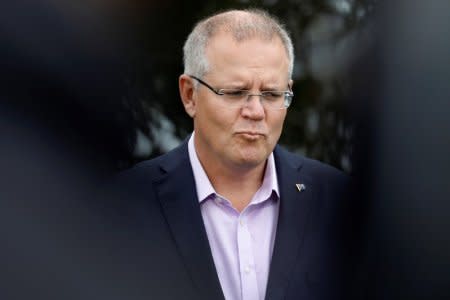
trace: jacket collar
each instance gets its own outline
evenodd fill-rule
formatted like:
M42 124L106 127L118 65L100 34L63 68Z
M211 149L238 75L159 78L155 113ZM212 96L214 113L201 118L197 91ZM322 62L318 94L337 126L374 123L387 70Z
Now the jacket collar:
M298 156L292 154L277 146L274 152L277 168L278 177L280 188L280 208L278 220L277 230L269 275L268 284L266 292L266 299L283 299L291 277L291 274L301 247L309 214L312 206L314 189L312 180L301 172L303 164L303 159ZM299 188L302 183L305 189Z
M200 210L195 188L195 184L191 166L190 167L186 140L183 145L161 158L160 166L162 173L161 177L154 181L154 186L164 214L171 231L176 244L191 279L199 295L199 299L222 299L224 298L214 264Z

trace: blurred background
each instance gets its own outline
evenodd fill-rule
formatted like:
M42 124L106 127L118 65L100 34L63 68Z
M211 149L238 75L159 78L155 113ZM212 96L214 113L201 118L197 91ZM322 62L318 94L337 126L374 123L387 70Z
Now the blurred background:
M179 99L177 84L178 76L183 73L182 58L182 47L187 36L198 20L220 10L231 8L259 7L267 10L282 20L291 34L295 47L294 87L295 99L289 110L280 143L291 150L326 162L349 173L352 173L352 144L353 128L346 107L351 79L350 68L355 59L374 43L373 20L376 1L360 0L245 1L210 1L191 3L169 0L157 4L150 10L141 13L137 41L139 45L132 55L134 76L129 78L134 94L129 96L139 98L132 103L140 102L138 109L131 105L136 126L133 143L133 157L136 161L164 153L179 144L192 130L192 120L186 115Z
M188 34L198 20L219 10L252 7L264 8L281 19L292 36L295 46L294 89L295 97L289 111L280 143L293 151L321 160L352 174L352 140L354 129L348 113L348 95L352 79L351 64L374 43L374 22L375 0L225 1L186 2L177 0L157 1L127 0L83 0L75 2L63 0L21 0L11 4L2 4L5 8L2 13L5 42L3 47L7 64L19 74L27 73L28 82L32 81L33 89L33 113L46 114L45 120L58 119L58 127L78 132L80 149L99 150L110 168L124 169L139 161L165 153L179 144L192 130L192 121L185 113L178 94L178 76L183 73L182 58L182 47ZM24 78L10 78L10 72L5 70L5 76L10 82L3 85L14 88L10 93L23 102L27 95L17 95L17 90L23 90ZM40 93L38 102L35 93Z

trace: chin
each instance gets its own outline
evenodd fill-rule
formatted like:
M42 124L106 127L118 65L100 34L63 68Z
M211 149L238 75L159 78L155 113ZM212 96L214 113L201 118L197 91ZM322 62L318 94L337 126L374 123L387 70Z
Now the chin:
M240 167L248 169L257 167L264 163L269 155L270 154L260 153L243 153L241 156L236 158L235 161L236 165L240 166Z

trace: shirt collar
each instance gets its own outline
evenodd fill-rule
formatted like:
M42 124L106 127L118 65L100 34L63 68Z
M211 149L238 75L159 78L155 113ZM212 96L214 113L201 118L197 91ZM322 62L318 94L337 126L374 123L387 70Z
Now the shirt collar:
M194 143L195 133L194 131L188 141L188 150L190 162L192 167L195 181L198 199L200 203L207 199L211 195L217 194L199 160L196 152ZM268 156L263 182L261 186L256 193L251 202L252 204L262 202L270 197L273 191L279 200L279 190L274 157L273 152ZM254 200L261 199L258 201Z

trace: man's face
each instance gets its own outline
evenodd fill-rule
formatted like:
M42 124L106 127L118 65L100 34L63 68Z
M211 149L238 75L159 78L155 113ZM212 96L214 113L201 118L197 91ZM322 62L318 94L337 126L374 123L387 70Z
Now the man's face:
M228 107L221 98L203 85L199 85L193 93L194 105L193 113L196 151L202 163L218 163L225 167L234 169L251 168L262 165L273 150L280 136L286 114L286 109L266 109L262 106L259 96L252 96L243 107ZM270 41L254 38L246 41L236 42L228 33L220 33L211 40L206 49L206 54L209 64L209 71L202 79L216 89L227 88L234 88L251 90L252 94L258 94L262 91L273 90L287 90L288 84L288 57L281 41L278 37Z

